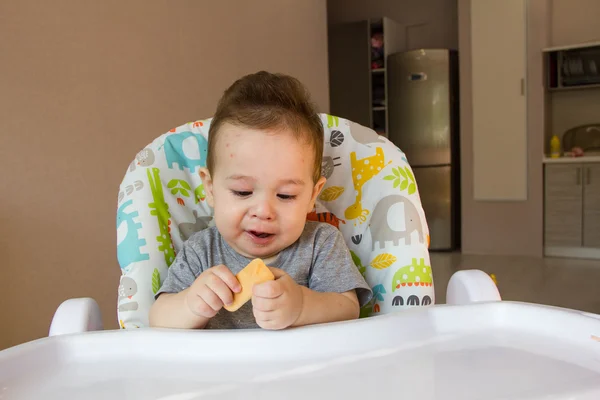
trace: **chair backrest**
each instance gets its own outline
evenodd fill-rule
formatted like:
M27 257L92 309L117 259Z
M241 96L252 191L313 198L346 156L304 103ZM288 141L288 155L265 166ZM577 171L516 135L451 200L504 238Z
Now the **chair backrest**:
M315 208L306 218L332 224L342 232L356 265L374 291L374 300L360 311L362 317L375 313L387 313L406 307L434 304L434 290L428 251L429 233L414 176L404 154L391 142L370 129L338 117L322 114L326 141L322 163L322 174L328 179ZM148 314L156 293L182 244L191 234L212 225L212 210L205 201L204 189L198 171L206 162L208 132L211 120L207 119L181 125L160 136L138 153L130 165L120 186L117 211L117 254L122 273L118 290L118 318L122 329L148 326Z

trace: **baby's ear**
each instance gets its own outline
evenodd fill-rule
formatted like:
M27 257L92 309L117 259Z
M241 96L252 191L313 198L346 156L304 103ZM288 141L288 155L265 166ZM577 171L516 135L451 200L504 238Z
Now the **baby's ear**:
M315 206L316 199L323 188L326 182L326 178L322 176L321 177L317 182L314 187L313 190L311 201L309 205L310 206L308 212L311 212L312 210Z
M214 208L213 185L212 178L208 169L204 167L199 169L199 174L201 179L203 183L204 189L206 196L207 203Z

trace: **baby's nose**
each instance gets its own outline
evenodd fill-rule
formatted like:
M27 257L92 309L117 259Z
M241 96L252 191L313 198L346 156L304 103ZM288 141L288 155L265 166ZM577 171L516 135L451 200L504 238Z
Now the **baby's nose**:
M265 198L259 199L255 205L252 210L252 216L257 218L266 220L270 220L274 219L275 211L273 203L270 199Z

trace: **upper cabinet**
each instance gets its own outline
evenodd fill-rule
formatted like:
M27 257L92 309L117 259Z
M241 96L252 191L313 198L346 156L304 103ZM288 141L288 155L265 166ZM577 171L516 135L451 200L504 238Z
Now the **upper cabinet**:
M578 89L594 87L600 87L600 42L597 42L567 47L561 47L545 49L546 81L547 88L552 91Z

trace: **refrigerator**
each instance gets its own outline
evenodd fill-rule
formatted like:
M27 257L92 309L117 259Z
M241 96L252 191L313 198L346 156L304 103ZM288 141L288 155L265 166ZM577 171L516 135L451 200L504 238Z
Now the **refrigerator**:
M430 232L430 250L449 251L458 249L460 245L460 186L458 60L457 51L441 49L421 49L389 55L387 62L387 75L388 138L404 152L414 173Z

